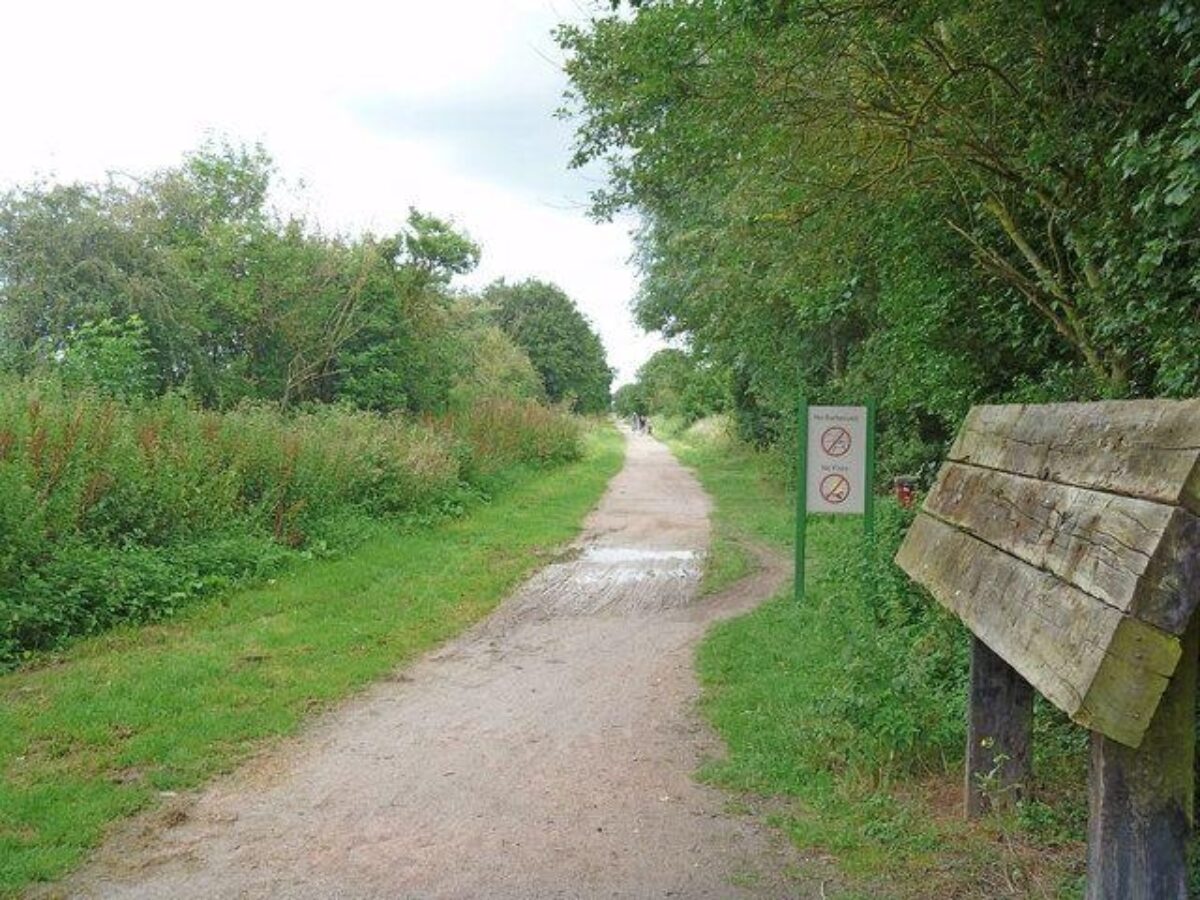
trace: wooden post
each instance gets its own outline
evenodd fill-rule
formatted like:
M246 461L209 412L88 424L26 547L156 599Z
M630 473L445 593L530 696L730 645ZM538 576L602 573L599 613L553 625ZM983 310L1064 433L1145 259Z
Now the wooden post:
M978 638L972 637L968 718L967 758L965 790L965 813L968 818L976 818L993 808L1008 808L1025 794L1031 770L1033 688L1026 680Z
M1199 622L1194 620L1182 639L1183 654L1139 748L1134 750L1093 732L1089 781L1088 900L1185 900L1188 896L1187 850L1192 827L1194 782L1195 720Z

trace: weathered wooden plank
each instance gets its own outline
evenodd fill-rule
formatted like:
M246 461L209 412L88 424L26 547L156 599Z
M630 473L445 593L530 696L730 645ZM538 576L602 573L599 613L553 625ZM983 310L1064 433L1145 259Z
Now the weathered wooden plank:
M1037 478L1186 507L1200 514L1200 400L1111 401L1033 406L1025 405L977 406L970 410L948 459Z
M1010 809L1025 796L1031 773L1032 728L1034 695L1032 686L1001 658L977 638L972 637L964 802L966 817L975 818L994 809Z
M913 578L930 590L936 599L960 617L968 628L1046 697L1075 720L1130 747L1137 747L1179 658L1179 639L1126 615L1047 572L1025 564L1006 553L925 513L920 513L897 554L897 563Z
M952 462L945 464L924 505L927 512L1032 565L1048 571L1119 610L1177 635L1183 632L1200 597L1200 517L1178 507Z
M1194 622L1183 639L1183 657L1140 747L1134 750L1120 745L1099 734L1093 734L1089 786L1088 873L1088 900L1184 900L1188 895L1188 847L1193 823L1195 727L1198 627Z
M1075 722L1132 747L1137 746L1159 703L1165 684L1173 675L1180 657L1179 639L1133 619L1122 617L1110 640L1107 651L1077 711L1071 715ZM1123 734L1110 724L1114 722L1129 724L1129 731Z

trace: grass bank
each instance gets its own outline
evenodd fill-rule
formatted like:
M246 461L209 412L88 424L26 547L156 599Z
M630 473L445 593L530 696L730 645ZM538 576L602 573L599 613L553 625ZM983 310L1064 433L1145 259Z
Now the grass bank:
M406 532L378 524L355 552L340 559L311 561L261 586L200 602L165 623L124 628L83 641L35 666L0 676L0 896L14 895L29 883L61 877L101 840L109 823L155 803L161 792L190 788L234 767L269 740L294 732L305 719L482 617L520 580L577 533L580 523L622 461L621 439L610 427L590 432L582 460L551 469L517 467L494 477L492 501L479 501L461 518Z
M551 467L578 458L580 430L575 418L529 401L482 400L460 414L421 418L318 405L288 412L268 404L242 405L225 411L203 410L179 395L123 401L87 388L71 389L50 378L18 378L0 373L0 669L12 668L33 656L118 625L165 619L198 599L279 573L301 558L353 547L352 519L418 523L457 515L470 500L490 493L492 479L521 464Z
M1033 798L1014 816L968 825L960 817L967 634L958 623L917 592L890 562L909 517L888 500L878 503L878 545L874 560L867 560L858 519L812 518L808 534L808 586L804 605L794 603L791 586L753 613L714 627L698 652L697 664L704 689L702 709L727 742L728 757L705 767L700 777L734 791L774 798L769 819L805 849L835 858L846 879L839 892L827 887L827 895L848 898L967 898L1079 896L1087 741L1082 730L1068 727L1047 707L1037 711L1038 777ZM783 487L783 463L731 442L712 426L680 433L665 428L677 457L694 469L715 501L715 540L710 576L719 584L749 566L743 545L756 540L790 551L794 525L793 496Z

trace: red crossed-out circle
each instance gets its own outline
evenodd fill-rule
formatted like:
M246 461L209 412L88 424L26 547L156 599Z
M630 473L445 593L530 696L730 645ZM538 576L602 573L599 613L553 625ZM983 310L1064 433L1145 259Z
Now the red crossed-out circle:
M840 426L833 426L826 429L821 435L820 442L823 451L829 456L840 457L848 453L852 445L852 439L848 430Z
M827 502L835 505L843 503L850 497L851 487L849 480L843 475L834 472L824 477L820 483L819 488L822 498Z

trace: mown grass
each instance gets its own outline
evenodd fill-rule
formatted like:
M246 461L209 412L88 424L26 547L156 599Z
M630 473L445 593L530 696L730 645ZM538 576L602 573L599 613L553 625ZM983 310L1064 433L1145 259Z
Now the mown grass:
M100 841L111 822L155 803L161 792L194 787L216 774L229 771L268 741L295 731L307 718L485 615L517 582L572 537L621 463L621 439L608 427L590 433L584 459L555 469L511 469L489 503L479 503L462 518L407 533L376 524L358 550L342 559L311 562L270 583L200 603L166 623L118 629L0 679L0 895L12 895L31 883L61 877Z
M722 534L716 534L711 540L700 587L700 595L705 596L716 594L750 574L754 571L755 561L744 541Z
M828 896L930 898L1053 897L1078 895L1082 853L1084 734L1061 726L1050 711L1038 710L1039 777L1035 797L1014 816L969 825L960 818L966 632L911 589L889 560L907 519L893 504L880 503L879 544L874 565L867 564L859 519L811 518L808 534L807 595L802 606L793 601L791 585L753 613L714 627L698 651L697 664L704 690L701 708L727 742L728 757L705 766L699 776L726 789L774 798L769 818L803 848L834 857L846 880L839 893L827 887ZM686 431L669 439L680 460L694 468L715 502L714 564L723 572L731 567L726 547L757 539L790 550L794 524L793 497L782 485L780 464L709 431L698 435Z

